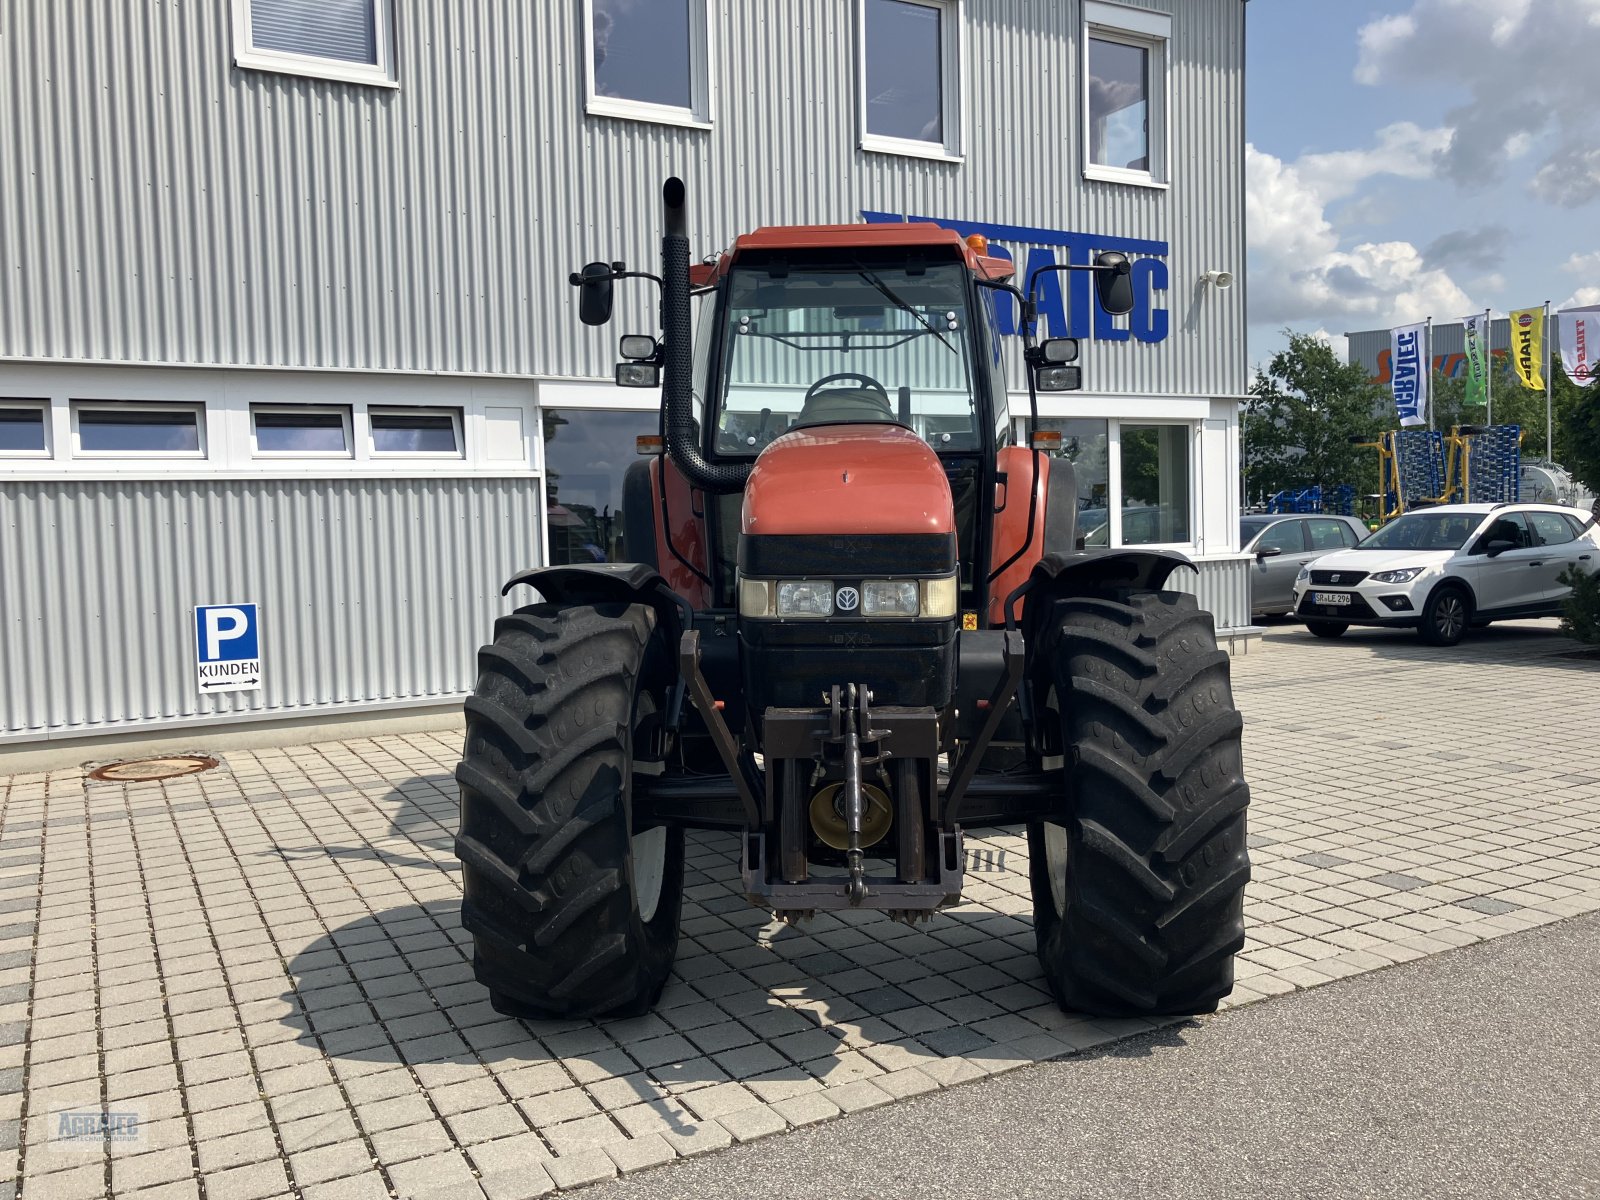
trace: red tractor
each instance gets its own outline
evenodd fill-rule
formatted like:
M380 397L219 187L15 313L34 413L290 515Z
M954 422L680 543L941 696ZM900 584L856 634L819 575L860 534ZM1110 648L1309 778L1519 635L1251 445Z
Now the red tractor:
M1031 339L1036 306L980 241L927 223L758 229L709 262L690 265L682 182L667 181L661 278L595 262L573 276L585 324L610 320L613 280L644 277L661 286L662 337L623 336L618 384L664 388L660 439L643 439L623 492L628 562L528 569L505 586L532 585L542 599L499 620L467 709L457 853L464 867L463 925L475 936L475 970L500 1012L540 1018L638 1014L655 1004L671 970L678 937L686 828L737 834L748 900L789 921L823 910L869 909L914 922L961 899L965 829L1026 823L1039 960L1062 1006L1099 1015L1209 1012L1231 990L1248 874L1240 720L1210 615L1164 581L1189 561L1171 550L1083 548L1072 464L1013 442L995 304L1019 306L1034 420L1035 391L1078 387L1077 342ZM1128 260L1107 252L1090 269L1100 305L1115 315L1133 306Z

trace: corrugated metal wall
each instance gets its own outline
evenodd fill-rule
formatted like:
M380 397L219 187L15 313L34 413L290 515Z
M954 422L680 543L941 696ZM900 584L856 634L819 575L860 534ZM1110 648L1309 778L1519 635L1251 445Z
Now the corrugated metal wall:
M1182 570L1175 571L1165 585L1172 590L1194 594L1201 608L1212 613L1218 631L1243 629L1251 624L1250 595L1250 568L1254 556L1235 559L1206 559L1195 562L1199 573Z
M1091 346L1083 359L1091 391L1236 396L1246 385L1242 287L1222 293L1195 283L1208 268L1242 271L1242 0L1147 0L1140 6L1173 14L1170 191L1082 179L1080 4L1066 0L965 0L965 164L867 153L856 148L856 0L713 0L714 130L709 132L584 115L580 0L397 0L398 91L233 69L226 0L8 0L0 19L0 357L438 371L608 377L615 331L584 330L573 318L566 272L586 258L652 260L661 179L678 172L690 183L696 246L710 252L753 224L855 220L867 209L1170 241L1169 339ZM631 288L635 327L648 329L649 291Z
M447 698L470 690L475 675L472 649L488 638L494 617L512 604L497 594L501 581L538 560L540 481L461 478L9 482L0 485L0 739L119 727L217 714L310 712L337 705ZM201 697L195 685L193 606L244 602L260 604L263 691Z

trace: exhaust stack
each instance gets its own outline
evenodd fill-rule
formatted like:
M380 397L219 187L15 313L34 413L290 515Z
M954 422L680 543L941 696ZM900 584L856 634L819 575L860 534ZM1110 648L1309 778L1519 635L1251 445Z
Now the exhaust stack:
M662 316L665 345L664 400L666 452L693 485L718 493L741 491L750 473L751 463L715 464L703 458L696 442L692 402L693 370L693 336L690 306L689 253L684 182L672 176L663 187L664 233L662 244Z

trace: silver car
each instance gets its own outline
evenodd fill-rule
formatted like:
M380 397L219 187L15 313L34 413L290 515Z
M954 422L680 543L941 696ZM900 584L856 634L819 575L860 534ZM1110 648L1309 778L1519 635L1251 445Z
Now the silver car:
M1324 514L1263 514L1244 516L1241 520L1241 544L1244 552L1255 556L1251 579L1251 615L1285 615L1292 611L1294 582L1302 567L1318 557L1354 546L1369 534L1367 528L1354 517Z

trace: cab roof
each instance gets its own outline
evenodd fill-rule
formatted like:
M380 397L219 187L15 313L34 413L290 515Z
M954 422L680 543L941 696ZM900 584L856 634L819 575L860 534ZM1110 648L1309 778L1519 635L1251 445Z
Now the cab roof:
M927 222L784 226L762 227L738 237L730 248L711 262L691 266L691 281L695 287L710 286L725 275L734 262L746 253L788 250L865 249L873 250L916 249L940 249L950 258L960 257L974 274L985 280L1000 281L1010 279L1015 269L1011 259L987 255L987 241L979 237L969 241L953 230Z

